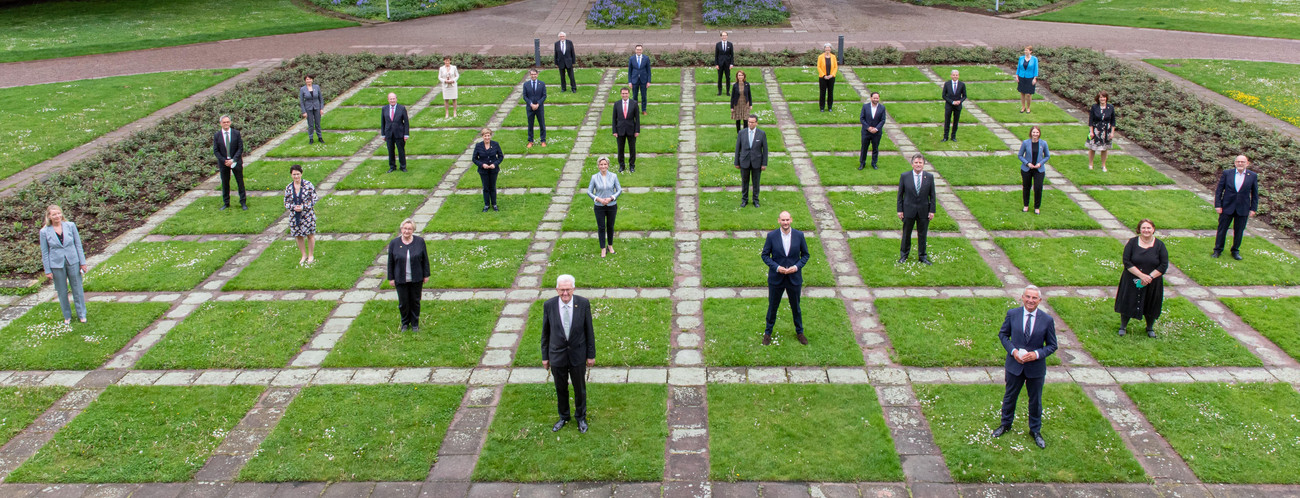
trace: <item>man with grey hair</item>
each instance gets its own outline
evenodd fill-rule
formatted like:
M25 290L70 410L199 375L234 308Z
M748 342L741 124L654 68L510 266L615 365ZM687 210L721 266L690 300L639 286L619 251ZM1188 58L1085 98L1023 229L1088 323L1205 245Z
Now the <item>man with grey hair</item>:
M964 82L959 81L959 71L955 69L950 72L951 81L944 83L942 90L942 97L945 102L944 132L942 141L957 140L957 131L962 109L962 105L966 98L966 86Z
M243 176L243 145L242 138L238 130L232 128L230 115L223 115L219 117L220 129L214 133L213 142L213 150L216 161L221 182L223 206L218 210L226 210L230 204L230 180L232 173L237 183L240 205L243 210L247 210L245 186Z
M1000 341L1007 352L1005 363L1005 390L1002 402L1000 425L991 434L995 439L1010 430L1021 387L1028 386L1028 423L1031 436L1038 447L1045 448L1047 444L1041 435L1042 404L1041 399L1046 373L1046 358L1058 350L1053 317L1037 309L1041 299L1041 292L1036 286L1030 285L1024 289L1021 298L1023 305L1008 311L999 332Z
M558 35L558 40L554 45L554 60L560 74L561 92L568 91L566 85L566 74L567 72L568 85L572 86L572 91L577 94L577 89L576 80L574 76L574 68L576 61L576 55L573 43L567 39L566 33L560 32Z
M576 281L572 275L564 274L557 278L556 289L558 296L544 302L541 336L542 365L552 373L556 390L558 412L561 419L551 428L554 433L567 424L570 419L568 384L573 384L574 406L579 432L586 433L588 429L586 418L586 389L585 380L586 368L594 366L596 353L591 308L588 300L574 294Z

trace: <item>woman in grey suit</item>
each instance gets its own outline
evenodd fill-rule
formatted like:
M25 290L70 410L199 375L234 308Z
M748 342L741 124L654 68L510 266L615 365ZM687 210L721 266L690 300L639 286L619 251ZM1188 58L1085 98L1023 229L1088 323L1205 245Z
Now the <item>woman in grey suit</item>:
M305 85L300 88L299 100L303 118L307 120L307 132L309 140L309 144L312 143L312 133L314 129L318 141L325 143L322 136L320 121L323 114L324 100L322 95L320 85L313 85L313 77L309 75L304 78Z
M622 190L617 175L609 171L609 158L603 156L598 159L598 172L591 177L588 187L587 192L594 202L594 210L597 224L598 238L601 249L601 258L606 257L607 251L610 255L615 253L613 246L614 234L614 223L617 211L617 197L622 194Z
M82 282L82 278L88 267L82 243L76 225L64 219L61 207L51 204L47 209L44 226L40 231L39 235L44 271L47 278L53 279L61 307L65 324L71 323L72 309L69 304L68 290L71 289L79 322L86 323L86 307Z

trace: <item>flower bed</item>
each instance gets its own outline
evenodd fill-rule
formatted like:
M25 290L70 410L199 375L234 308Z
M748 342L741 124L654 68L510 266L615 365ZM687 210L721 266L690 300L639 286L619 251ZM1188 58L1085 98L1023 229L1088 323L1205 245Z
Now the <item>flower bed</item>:
M470 10L478 8L497 6L506 3L511 0L390 0L386 2L382 0L310 0L315 6L356 17L375 20L397 21Z
M789 11L781 0L703 0L702 7L704 24L711 26L769 26L786 24L790 15Z
M658 29L665 29L669 27L676 15L677 9L677 0L595 0L587 14L587 27L612 29L619 28L635 28L642 27Z

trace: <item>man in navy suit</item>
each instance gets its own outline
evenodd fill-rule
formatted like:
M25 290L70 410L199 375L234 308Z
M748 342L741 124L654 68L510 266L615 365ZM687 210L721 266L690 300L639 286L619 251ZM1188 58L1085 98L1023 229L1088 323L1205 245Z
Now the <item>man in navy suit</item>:
M239 132L231 127L232 122L230 116L224 114L219 120L221 129L214 133L213 146L214 155L217 161L222 188L222 194L223 206L218 210L226 210L230 204L230 179L233 174L237 184L241 209L247 210L246 195L243 173L243 145L242 138Z
M897 195L897 214L903 222L903 232L898 263L905 263L909 257L913 226L917 227L919 256L918 261L927 265L933 264L927 258L926 248L928 225L935 215L937 203L933 174L923 171L925 160L920 154L912 155L912 171L901 174Z
M648 99L647 95L648 89L648 85L651 81L651 62L648 57L643 54L643 46L639 44L635 46L635 54L629 58L628 81L632 88L632 99L638 99L638 91L642 114L646 114Z
M788 296L791 308L798 341L804 345L808 344L803 328L800 304L799 304L802 282L802 270L811 255L802 231L792 229L792 217L788 211L781 211L778 220L780 228L771 232L767 236L761 255L763 261L769 268L768 280L769 294L769 304L766 316L766 327L762 342L763 346L770 345L778 307L783 293Z
M1030 285L1025 288L1021 298L1023 305L1008 311L999 333L1000 340L1007 353L1005 361L1005 380L1006 386L1001 408L1001 424L992 433L992 437L997 438L1010 430L1019 394L1023 386L1028 386L1028 423L1031 435L1037 447L1046 448L1046 443L1041 434L1042 403L1041 399L1046 373L1046 358L1055 352L1057 348L1054 319L1045 312L1037 309L1041 299L1041 293L1036 286Z
M547 97L547 92L545 84L538 80L538 69L529 69L530 80L524 83L523 95L528 123L528 134L526 148L532 148L534 140L534 119L540 126L541 147L546 147L546 132L544 116L544 104Z
M574 405L579 432L586 433L588 429L586 418L586 393L585 378L586 368L594 366L596 354L590 302L585 298L574 295L575 285L574 276L565 274L558 277L556 289L558 296L544 302L541 338L541 349L543 367L549 370L553 377L557 395L557 406L560 419L552 428L553 432L560 430L570 420L568 383L573 384Z
M1233 244L1231 248L1231 254L1234 259L1241 261L1240 248L1247 220L1256 214L1258 206L1258 176L1253 172L1248 170L1250 160L1244 155L1238 155L1234 161L1235 169L1224 171L1221 175L1215 190L1214 209L1219 215L1215 245L1211 256L1216 259L1220 256L1225 244L1226 234L1230 223L1234 232Z
M757 115L751 114L747 117L748 127L738 133L734 163L734 167L741 170L742 184L742 201L739 207L745 207L748 201L751 182L755 207L760 207L759 192L759 184L762 171L766 170L768 159L768 150L765 132L756 128Z
M862 142L860 156L860 165L858 170L864 170L866 163L867 150L870 146L874 148L871 158L871 165L873 169L878 169L877 162L880 142L883 135L883 128L886 118L886 110L884 105L880 103L880 97L878 92L871 92L869 104L864 104L860 113L860 122L862 126Z
M389 159L390 173L396 170L399 163L402 173L407 171L407 163L405 155L405 144L409 137L409 117L406 107L397 103L396 93L388 93L388 99L389 105L382 108L381 117L381 134L385 140L387 147Z

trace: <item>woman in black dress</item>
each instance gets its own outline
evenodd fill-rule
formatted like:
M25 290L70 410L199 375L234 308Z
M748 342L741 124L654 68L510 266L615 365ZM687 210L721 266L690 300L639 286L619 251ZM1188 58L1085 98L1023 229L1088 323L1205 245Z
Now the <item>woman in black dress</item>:
M420 301L423 286L431 276L430 267L425 241L420 237L414 235L415 222L408 217L399 226L400 235L389 243L387 249L387 275L389 284L396 288L402 332L409 330L419 332Z
M1121 315L1121 326L1118 331L1118 336L1123 336L1127 333L1126 327L1131 318L1145 317L1147 336L1155 338L1154 323L1161 313L1163 298L1163 275L1168 270L1169 260L1168 253L1163 242L1154 237L1155 229L1154 224L1148 219L1143 219L1138 226L1138 236L1132 238L1127 242L1123 254L1123 261L1125 269L1120 278L1115 304L1115 311Z
M1115 128L1115 108L1109 104L1107 92L1101 91L1095 96L1095 104L1090 108L1089 119L1089 138L1086 144L1089 159L1088 168L1092 170L1094 166L1094 155L1100 151L1103 172L1107 172L1107 155L1112 146L1113 133Z
M486 212L490 209L498 211L496 191L497 179L504 156L498 143L492 140L493 132L485 127L481 132L482 140L475 144L472 161L477 167L477 171L481 179L483 192L484 206L482 211Z

